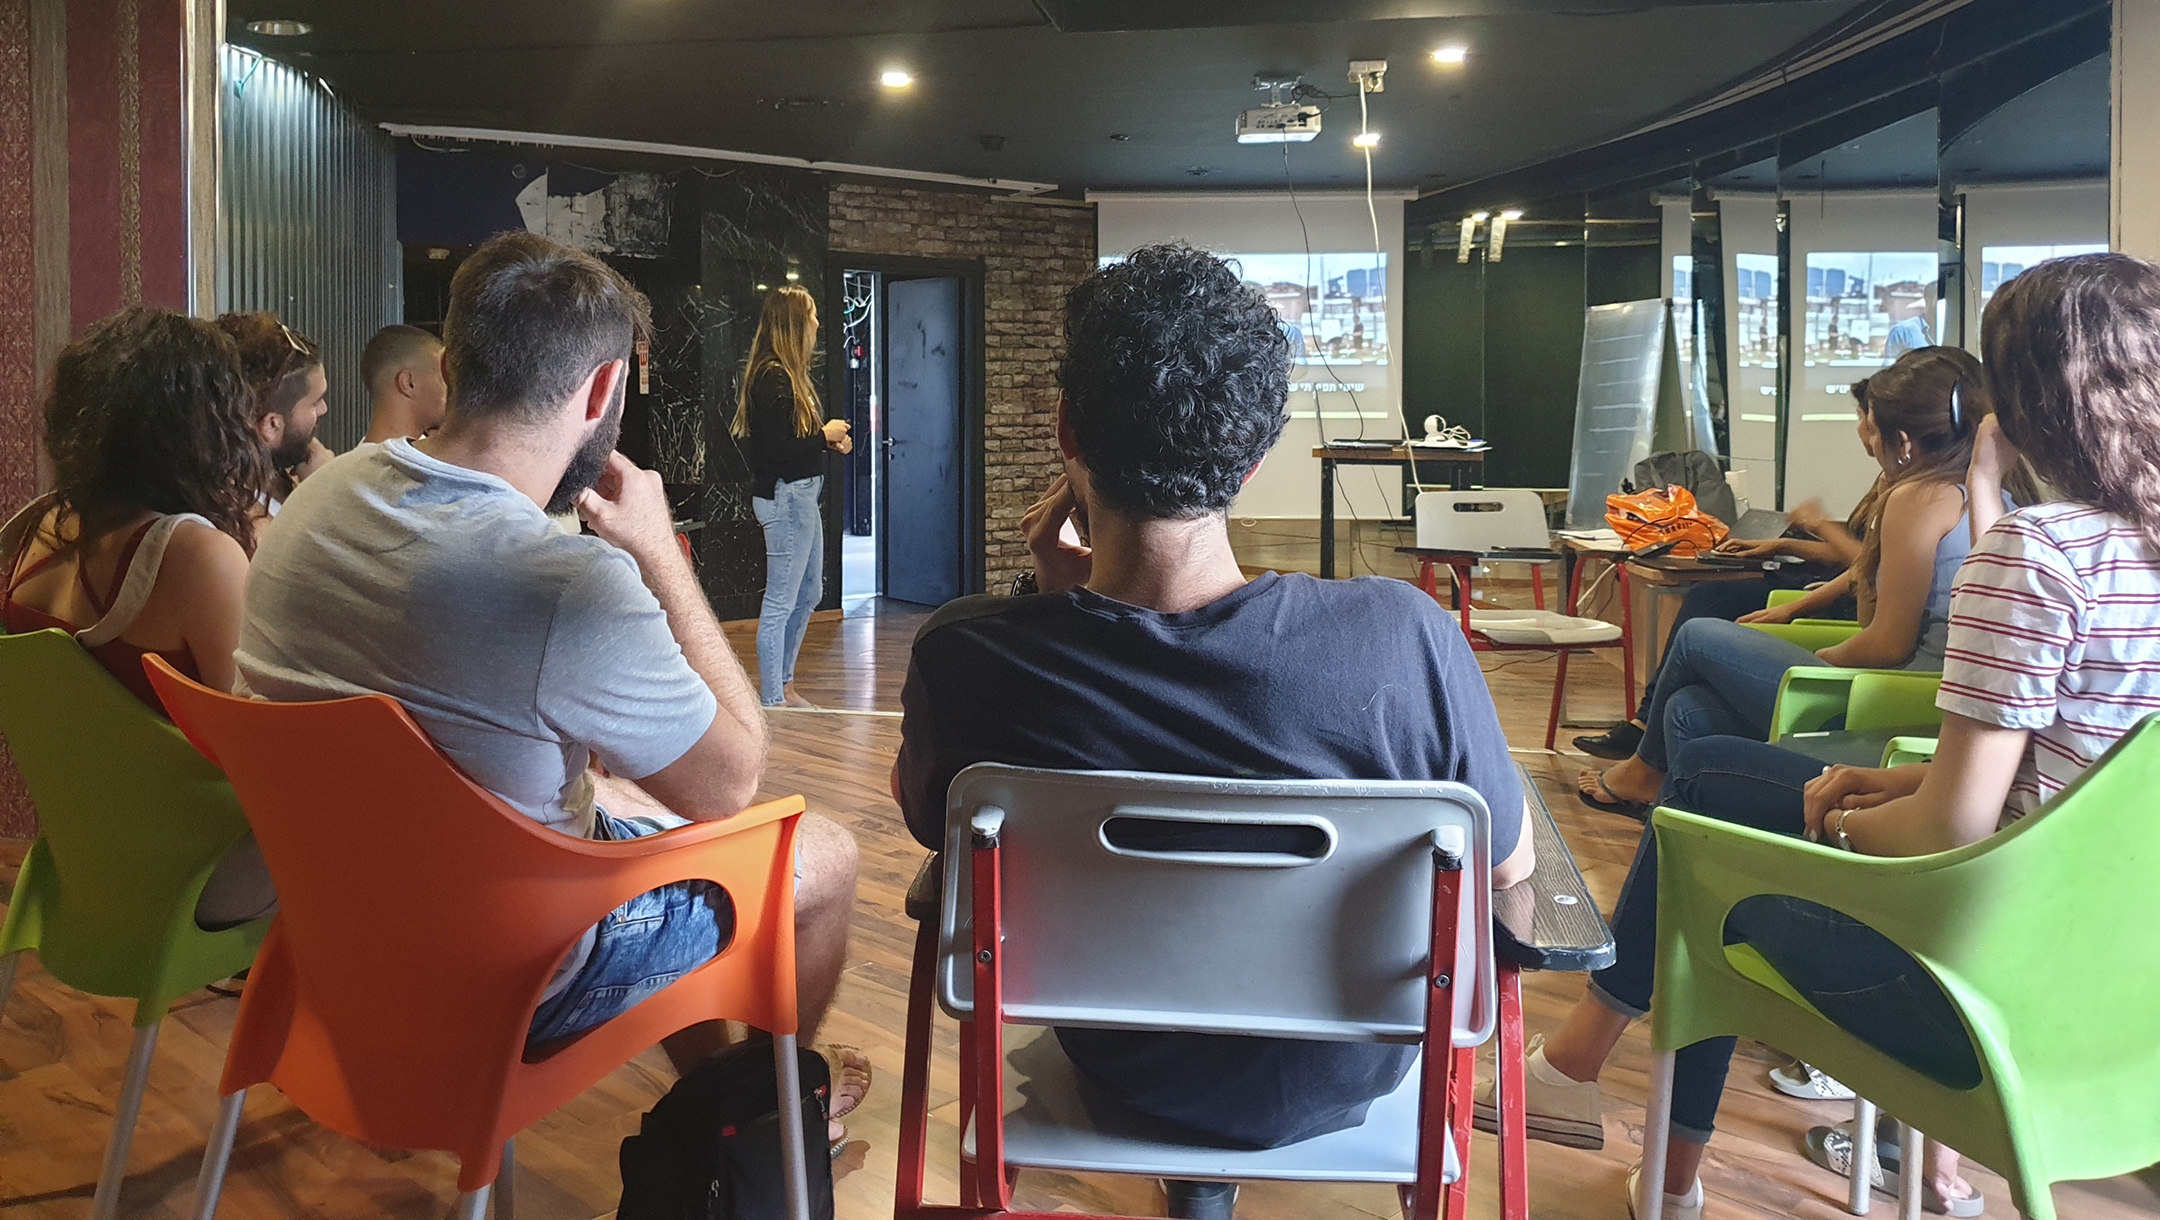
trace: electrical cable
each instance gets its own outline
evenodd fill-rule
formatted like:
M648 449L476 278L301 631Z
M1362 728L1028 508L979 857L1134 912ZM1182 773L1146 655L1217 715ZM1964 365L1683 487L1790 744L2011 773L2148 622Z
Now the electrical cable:
M1363 154L1365 171L1365 194L1373 236L1375 258L1382 257L1381 241L1374 199L1372 152L1371 144L1363 140L1369 133L1366 97L1368 89L1366 80L1361 76L1359 83L1360 119L1361 123L1359 147Z
M1313 285L1313 254L1308 227L1298 200L1290 164L1289 142L1281 143L1287 191L1300 227L1305 260L1304 282L1309 290ZM1365 440L1365 416L1355 390L1351 390L1327 359L1324 349L1316 345L1316 350L1323 368L1333 380L1332 384L1343 388L1348 393L1358 425L1358 440ZM1319 389L1313 389L1315 425L1322 447L1329 446ZM1365 561L1369 570L1376 573L1380 570L1367 549L1371 544L1353 541L1353 548ZM1346 494L1344 500L1352 518L1354 535L1363 531L1354 528L1363 525L1363 520ZM1367 467L1384 504L1388 492L1376 469ZM1325 285L1319 287L1324 299Z

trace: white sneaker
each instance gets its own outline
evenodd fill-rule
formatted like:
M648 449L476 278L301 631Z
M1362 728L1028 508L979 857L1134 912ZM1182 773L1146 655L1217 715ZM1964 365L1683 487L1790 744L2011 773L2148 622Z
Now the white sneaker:
M1790 1064L1772 1070L1768 1073L1771 1086L1782 1094L1809 1101L1850 1101L1856 1096L1853 1090L1807 1063L1797 1060Z
M1664 1193L1662 1215L1665 1220L1702 1220L1705 1203L1705 1194L1699 1176L1686 1195ZM1641 1215L1642 1166L1638 1163L1630 1167L1627 1176L1627 1185L1630 1219L1634 1220Z
M1566 1146L1596 1150L1604 1146L1600 1091L1597 1082L1576 1082L1554 1068L1545 1059L1543 1035L1534 1036L1526 1048L1525 1094L1526 1126L1528 1137ZM1474 1096L1473 1125L1478 1130L1497 1133L1498 1125L1494 1079L1480 1079Z

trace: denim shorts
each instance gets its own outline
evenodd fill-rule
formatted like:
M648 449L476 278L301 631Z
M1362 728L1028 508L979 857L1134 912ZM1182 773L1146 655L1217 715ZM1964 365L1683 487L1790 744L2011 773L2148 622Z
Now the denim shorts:
M717 956L731 942L736 920L730 897L710 881L688 881L648 891L609 913L597 926L590 956L563 990L543 1002L535 1014L528 1036L528 1048L564 1040L615 1018ZM646 819L617 817L597 810L593 839L617 841L655 834L670 828Z

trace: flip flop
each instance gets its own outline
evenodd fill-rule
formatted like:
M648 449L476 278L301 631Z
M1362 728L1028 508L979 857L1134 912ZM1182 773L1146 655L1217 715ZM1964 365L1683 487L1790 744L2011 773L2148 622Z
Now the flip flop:
M1609 800L1601 801L1582 790L1579 782L1576 790L1578 798L1583 804L1595 810L1620 815L1638 822L1647 822L1651 808L1650 803L1625 800L1613 792L1606 783L1603 770L1593 773L1596 786Z
M830 1119L837 1120L853 1112L866 1097L872 1085L873 1071L870 1058L857 1047L825 1043L814 1049L826 1060L831 1080L831 1103L827 1114ZM860 1088L851 1090L845 1086L852 1074L861 1081Z

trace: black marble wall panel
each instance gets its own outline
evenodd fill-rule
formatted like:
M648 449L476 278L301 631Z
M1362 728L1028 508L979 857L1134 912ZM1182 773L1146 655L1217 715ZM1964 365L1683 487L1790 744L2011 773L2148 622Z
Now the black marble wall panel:
M828 191L823 176L799 171L746 167L702 171L699 207L702 287L699 297L705 456L697 514L708 523L697 546L708 598L721 619L755 617L764 590L764 541L750 506L750 471L739 441L730 433L743 369L766 291L794 281L816 298L821 320L833 316L826 300L825 263L828 234ZM820 384L827 335L821 330L818 359ZM838 589L828 589L828 604L836 604Z

